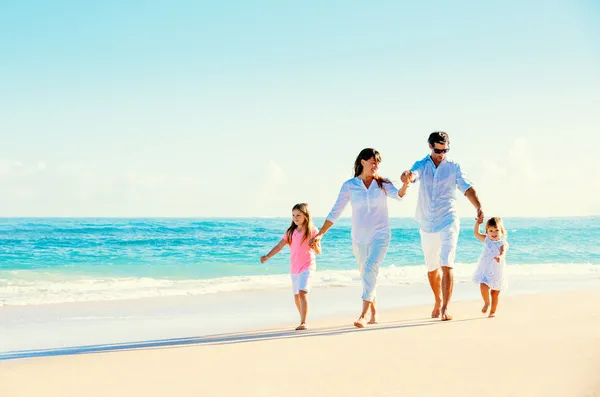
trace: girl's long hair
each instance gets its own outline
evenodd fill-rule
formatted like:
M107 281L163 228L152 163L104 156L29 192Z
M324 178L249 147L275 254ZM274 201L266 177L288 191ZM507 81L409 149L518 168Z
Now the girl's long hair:
M491 217L486 223L486 234L489 227L495 227L500 230L504 239L508 238L507 237L507 233L504 226L503 221L500 217Z
M300 203L293 206L292 211L297 210L301 212L305 216L305 220L304 227L305 225L304 235L302 241L310 239L312 231L314 228L310 214L309 208L307 203ZM292 221L290 226L286 232L287 240L290 245L292 241L293 232L299 227Z
M355 161L354 166L354 177L358 177L363 171L363 167L361 163L361 159L367 161L374 157L377 163L381 163L381 157L380 153L376 150L372 148L364 148L358 155ZM385 190L383 183L391 183L389 179L376 175L374 178L378 185L381 189Z

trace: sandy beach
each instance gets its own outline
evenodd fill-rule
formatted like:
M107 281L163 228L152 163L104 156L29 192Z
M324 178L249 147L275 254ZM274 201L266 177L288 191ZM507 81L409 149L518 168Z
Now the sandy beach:
M56 351L54 356L0 361L0 395L8 397L42 396L398 396L600 396L600 291L590 290L532 295L510 296L503 299L496 318L488 319L479 312L481 304L477 301L459 302L453 306L455 321L443 322L427 318L429 307L415 307L383 312L380 324L361 330L350 327L351 318L337 318L312 324L311 331L295 332L285 329L275 329L98 347L76 351Z

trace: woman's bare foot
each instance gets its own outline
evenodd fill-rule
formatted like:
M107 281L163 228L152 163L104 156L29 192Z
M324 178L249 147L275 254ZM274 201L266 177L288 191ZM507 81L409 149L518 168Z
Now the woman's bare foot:
M306 324L307 323L302 323L294 330L305 330L307 329Z
M434 306L434 308L431 315L432 318L439 318L441 313L441 302L436 302Z
M364 317L360 317L357 321L354 322L354 326L358 328L364 328L366 324L366 321Z
M481 311L483 312L481 313L487 313L487 311L489 307L489 303L484 303L484 305Z
M494 318L495 317L495 313L494 312L490 312L489 316L487 317L490 318Z

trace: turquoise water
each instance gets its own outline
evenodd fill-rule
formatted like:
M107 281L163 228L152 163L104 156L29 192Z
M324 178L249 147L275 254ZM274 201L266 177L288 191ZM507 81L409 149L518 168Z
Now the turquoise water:
M258 260L277 243L289 224L289 219L26 219L0 219L0 302L7 304L21 304L96 299L116 299L121 297L150 296L203 293L238 289L280 287L288 281L276 276L288 274L289 258L287 249L263 265ZM597 276L600 263L600 217L580 217L576 218L505 218L511 248L506 260L516 273L561 275L578 274ZM422 255L417 224L413 219L391 219L392 242L383 266L394 269L394 282L409 282L422 272ZM354 280L355 263L351 250L349 218L338 222L323 239L323 254L318 257L317 266L320 273L328 277L321 282L337 286ZM476 262L482 247L472 234L473 219L462 219L456 262L470 265ZM316 225L320 226L323 219L316 219Z

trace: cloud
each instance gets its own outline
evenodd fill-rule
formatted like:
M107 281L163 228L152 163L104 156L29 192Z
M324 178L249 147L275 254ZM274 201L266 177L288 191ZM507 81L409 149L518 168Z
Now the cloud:
M297 163L287 158L260 158L244 162L253 166L207 174L203 168L168 168L156 165L153 169L136 164L104 166L90 162L52 162L51 166L42 159L0 159L0 184L3 194L0 198L0 216L254 216L258 217L287 216L293 204L303 201L309 202L314 214L324 215L329 211L341 184L350 175L340 167L339 172L330 167L316 178L310 169L297 167ZM539 158L527 138L517 138L502 150L492 150L471 159L479 163L462 163L468 175L473 181L488 215L509 216L563 216L600 214L600 202L592 192L600 190L600 177L580 170L593 169L595 159L579 156L580 163L563 164L559 156ZM390 203L390 215L395 216L413 216L418 192L412 191L403 203ZM458 202L460 216L471 216L475 213L469 202L461 198Z
M277 216L288 213L291 206L293 192L288 183L289 178L284 168L280 163L273 159L269 159L261 164L257 164L257 170L251 174L259 176L258 181L249 180L244 183L244 188L248 195L248 199L249 206L243 209L243 216L257 216L262 217ZM240 211L239 207L233 210Z
M482 165L483 170L485 175L488 175L493 178L506 178L508 175L508 169L504 168L498 164L494 162L488 161L484 161Z
M172 182L172 179L168 180L165 174L161 173L157 174L141 173L134 171L128 171L125 175L125 180L132 185L137 187L148 188L156 188L163 187L170 182Z
M481 160L480 172L476 177L476 186L484 207L490 215L509 216L561 216L594 214L598 212L593 196L586 193L590 188L589 181L583 173L576 172L577 167L564 167L560 158L552 158L536 156L528 140L522 137L514 140L506 153L494 153ZM468 204L461 207L467 210Z
M10 176L13 178L28 177L43 171L47 169L47 163L42 160L38 161L36 165L34 162L28 163L18 160L4 160L0 159L0 177L5 176L5 177Z
M0 177L7 175L8 175L9 171L10 171L10 167L7 161L0 160Z
M203 187L208 185L198 175L174 173L141 171L133 169L124 172L116 168L111 170L86 163L58 163L51 167L43 160L27 162L0 160L0 186L4 194L0 197L0 216L181 216L210 215L198 212L203 206Z

